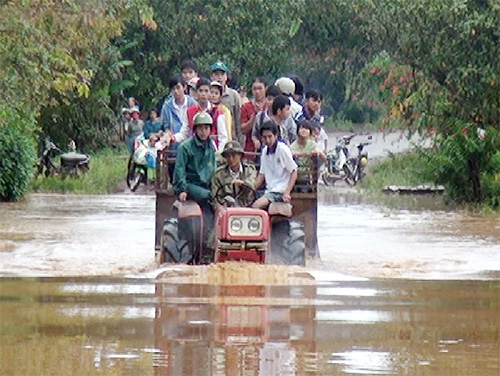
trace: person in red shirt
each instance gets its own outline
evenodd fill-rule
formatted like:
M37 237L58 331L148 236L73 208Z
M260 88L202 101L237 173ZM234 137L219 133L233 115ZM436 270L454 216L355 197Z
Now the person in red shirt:
M256 114L264 109L266 102L266 80L262 77L257 77L253 80L252 87L252 92L253 98L242 106L241 111L241 117L240 121L242 132L245 136L244 150L247 152L256 152L255 146L252 140L252 129L255 122Z

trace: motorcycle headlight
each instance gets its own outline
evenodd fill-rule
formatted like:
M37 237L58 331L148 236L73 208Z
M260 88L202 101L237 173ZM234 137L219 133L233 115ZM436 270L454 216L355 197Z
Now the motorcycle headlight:
M248 223L248 229L252 232L258 232L260 229L260 223L259 221L255 219L251 219Z
M239 232L242 228L242 221L238 218L233 218L230 223L230 227L233 232Z
M365 166L366 166L368 162L368 158L364 156L360 158L360 165L364 167Z

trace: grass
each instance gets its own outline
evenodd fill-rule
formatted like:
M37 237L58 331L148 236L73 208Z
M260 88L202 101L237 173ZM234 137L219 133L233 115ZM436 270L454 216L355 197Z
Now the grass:
M370 166L367 172L367 176L361 181L363 188L372 191L381 191L384 186L391 185L413 186L425 184L430 185L435 185L427 168L425 167L427 162L416 152L410 152L399 154L390 154L388 158L377 161L370 161Z
M31 190L34 192L52 192L82 194L106 194L118 192L122 189L125 180L129 155L125 147L117 149L104 149L90 155L90 167L89 171L78 178L63 178L59 176L43 177L40 176L32 181Z

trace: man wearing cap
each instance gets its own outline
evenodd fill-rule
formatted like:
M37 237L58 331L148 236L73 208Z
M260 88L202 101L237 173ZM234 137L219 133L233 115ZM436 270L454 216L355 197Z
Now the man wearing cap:
M212 180L212 193L213 201L216 206L220 204L225 196L237 196L237 206L248 206L253 203L254 196L252 192L255 188L256 175L257 175L255 167L251 164L243 163L242 158L244 151L240 144L236 141L229 141L225 146L222 155L225 159L225 164L217 169Z
M228 74L228 66L223 62L218 59L211 67L212 74L210 80L220 82L223 88L223 93L221 103L228 107L232 114L233 123L232 130L232 139L244 142L240 124L240 115L241 103L239 94L236 90L232 89L227 86Z
M292 119L296 116L296 114L302 111L302 106L294 100L293 96L295 92L295 84L293 80L287 77L282 77L276 80L275 85L278 86L282 93L289 98L290 102L290 111Z

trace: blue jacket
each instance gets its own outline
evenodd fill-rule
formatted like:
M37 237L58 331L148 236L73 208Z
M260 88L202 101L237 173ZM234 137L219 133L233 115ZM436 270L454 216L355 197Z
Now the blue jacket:
M169 96L165 101L162 107L161 112L161 117L165 125L165 129L170 129L174 134L179 132L181 128L182 124L180 119L176 113L174 107L174 103L175 99L173 96ZM197 102L191 97L186 95L187 99L187 105L189 106Z

